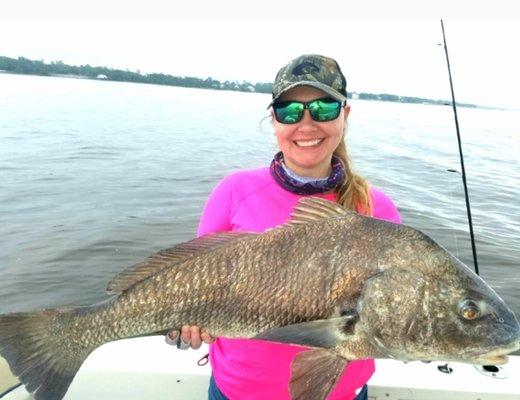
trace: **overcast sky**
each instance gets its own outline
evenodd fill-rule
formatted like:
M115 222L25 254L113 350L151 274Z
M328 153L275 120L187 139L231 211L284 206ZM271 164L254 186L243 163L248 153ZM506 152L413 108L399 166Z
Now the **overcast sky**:
M81 20L58 13L58 19L52 21L53 13L41 18L0 20L0 55L44 60L48 62L58 60L74 65L85 64L184 76L211 77L221 80L246 80L252 82L271 82L280 66L302 53L319 53L333 57L339 62L347 78L349 90L414 96L437 99L450 99L450 94L446 63L442 41L441 25L438 19L368 20L341 19L341 16L325 20L242 19L235 16L229 20L204 18L195 20L175 19L136 20L118 19ZM520 20L467 20L447 19L445 27L457 101L493 106L520 108L520 58L518 54L518 41L520 37Z

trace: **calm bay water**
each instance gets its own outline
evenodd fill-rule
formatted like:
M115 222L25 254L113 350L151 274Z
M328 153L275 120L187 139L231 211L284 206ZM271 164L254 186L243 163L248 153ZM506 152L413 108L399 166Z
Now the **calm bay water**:
M0 313L71 304L86 304L103 299L106 282L121 269L140 261L150 253L193 237L204 201L217 181L232 170L267 165L277 148L268 123L259 123L266 114L269 95L214 91L134 84L0 74ZM448 169L460 170L453 116L450 107L375 102L352 100L348 142L355 169L391 196L400 209L405 223L426 232L470 266L472 262L461 175ZM459 115L481 275L520 316L520 112L477 109L459 109Z

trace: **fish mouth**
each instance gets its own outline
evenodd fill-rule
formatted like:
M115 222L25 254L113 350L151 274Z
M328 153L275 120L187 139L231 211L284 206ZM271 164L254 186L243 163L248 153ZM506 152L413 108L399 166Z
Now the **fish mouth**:
M484 365L502 365L507 363L508 361L508 356L504 354L500 354L502 355L488 356L482 357L477 360L479 364Z
M520 347L520 342L514 342L506 346L497 347L485 353L478 355L471 360L475 363L482 365L500 365L508 363L508 354L519 349Z

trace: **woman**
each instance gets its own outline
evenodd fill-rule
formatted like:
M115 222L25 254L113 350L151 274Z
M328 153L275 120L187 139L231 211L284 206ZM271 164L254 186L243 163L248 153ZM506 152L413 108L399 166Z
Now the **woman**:
M319 55L303 55L290 62L278 72L273 89L273 99L270 105L274 128L280 151L274 158L270 167L236 172L223 179L213 191L205 206L198 230L198 237L220 231L252 231L261 232L286 222L300 197L312 195L330 200L363 214L399 223L400 217L393 202L380 191L370 187L366 181L351 170L344 139L350 107L347 103L346 80L335 60ZM195 326L184 326L177 344L182 348L199 348L202 342L211 343L210 356L213 372L209 393L209 399L289 399L290 363L297 353L306 349L305 347L245 339L213 338ZM366 381L374 372L374 360L359 360L350 362L328 399L366 399ZM169 333L169 343L178 339L178 331Z

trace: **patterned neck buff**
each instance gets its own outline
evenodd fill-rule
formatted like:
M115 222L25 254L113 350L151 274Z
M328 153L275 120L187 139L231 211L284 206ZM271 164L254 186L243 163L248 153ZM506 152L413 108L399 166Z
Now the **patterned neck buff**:
M302 177L287 168L283 160L283 153L279 152L274 157L270 166L270 172L274 179L285 189L291 192L302 195L310 195L320 193L325 193L333 190L340 185L343 181L345 174L344 166L341 160L333 154L331 163L332 171L328 178L322 178Z

